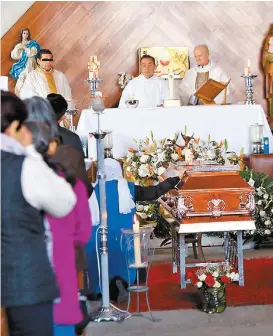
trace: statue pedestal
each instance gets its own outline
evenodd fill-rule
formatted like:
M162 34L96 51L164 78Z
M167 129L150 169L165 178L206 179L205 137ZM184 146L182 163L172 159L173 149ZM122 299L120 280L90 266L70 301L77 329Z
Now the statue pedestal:
M168 99L164 100L164 104L163 102L164 107L177 107L181 106L180 101L180 99L175 99L174 96L174 82L175 74L174 74L172 69L170 69L169 73L167 79L168 77L169 94Z

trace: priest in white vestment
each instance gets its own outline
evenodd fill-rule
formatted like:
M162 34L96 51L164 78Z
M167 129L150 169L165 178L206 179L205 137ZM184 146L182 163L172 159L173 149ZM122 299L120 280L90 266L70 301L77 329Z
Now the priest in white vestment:
M38 65L35 70L31 71L27 76L23 86L20 93L20 98L23 99L30 98L34 96L39 96L43 98L46 98L48 94L52 93L61 94L65 98L68 103L71 102L71 89L67 79L63 73L54 69L53 66L53 55L50 50L45 49L41 49L37 55L37 61Z
M126 108L126 100L131 99L135 99L139 101L138 107L155 107L162 106L165 99L168 99L168 86L167 81L164 80L155 75L154 72L156 67L155 60L152 56L148 55L144 55L141 59L140 64L140 68L141 74L137 77L131 80L126 86L123 91L119 104L119 108Z
M209 56L209 51L207 45L199 45L194 48L194 55L197 65L193 68L187 71L179 87L179 96L181 101L181 105L185 106L190 105L201 105L202 101L193 95L208 79L212 79L219 82L227 83L229 79L223 70L217 65L210 61ZM224 89L214 100L216 104L220 104L224 103ZM226 103L231 103L230 91L228 85L227 90Z

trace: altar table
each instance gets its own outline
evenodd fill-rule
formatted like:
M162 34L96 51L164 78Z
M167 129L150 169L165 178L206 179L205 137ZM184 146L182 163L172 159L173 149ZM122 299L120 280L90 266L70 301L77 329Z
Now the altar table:
M101 115L101 126L103 130L111 130L113 133L113 156L118 159L125 156L129 147L135 147L136 145L133 139L143 139L153 131L155 139L173 138L176 132L184 132L185 124L187 128L187 135L194 135L202 140L207 140L209 135L212 140L218 141L227 139L228 143L228 150L239 153L243 146L245 155L250 155L250 125L257 123L264 124L264 137L269 137L269 151L273 154L273 137L262 106L258 105L216 105L212 106L188 106L173 108L145 108L105 109L104 114ZM77 133L82 134L87 134L97 130L97 115L91 110L83 110L78 124ZM89 157L96 161L96 142L94 138L89 141Z

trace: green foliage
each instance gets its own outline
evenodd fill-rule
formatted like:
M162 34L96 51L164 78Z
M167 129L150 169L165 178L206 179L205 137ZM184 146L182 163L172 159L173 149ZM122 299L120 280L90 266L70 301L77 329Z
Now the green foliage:
M246 231L245 235L247 239L255 241L257 246L258 245L267 241L268 241L270 237L273 237L273 179L269 178L267 174L257 172L250 169L248 169L239 173L241 177L245 179L249 184L256 188L254 194L256 206L256 210L254 216L256 231Z
M170 236L170 227L167 221L160 215L159 210L159 202L157 201L153 201L149 202L145 201L146 202L138 202L138 208L140 204L141 205L150 209L145 213L149 216L148 217L146 222L148 226L150 221L152 221L156 222L156 227L155 225L154 233L157 238L162 238L162 239L171 237ZM143 224L145 227L145 220Z
M228 143L226 138L224 141L224 145L226 152L228 149Z

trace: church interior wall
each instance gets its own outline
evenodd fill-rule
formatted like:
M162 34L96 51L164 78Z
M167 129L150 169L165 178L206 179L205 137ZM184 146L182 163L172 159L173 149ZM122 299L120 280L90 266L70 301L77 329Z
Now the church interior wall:
M231 90L233 98L233 103L243 102L245 98L244 80L240 77L243 73L249 58L252 70L259 75L254 84L254 99L266 109L266 102L264 98L264 79L260 62L260 54L263 40L272 21L273 2L268 1L258 2L163 2L115 2L98 2L94 1L80 2L68 1L56 2L45 1L34 3L30 8L1 39L1 75L7 75L13 62L10 56L10 52L17 40L21 29L29 27L32 37L43 47L53 51L55 68L65 73L70 83L77 106L81 109L86 108L90 101L90 94L86 80L88 76L87 63L91 55L97 55L101 63L100 76L103 80L101 88L105 97L106 107L113 107L117 105L121 94L121 90L118 84L118 72L127 72L136 76L138 72L138 48L148 46L188 46L190 54L190 64L194 66L193 47L197 44L207 44L210 50L212 60L220 65L231 78ZM9 89L14 90L15 82L9 77ZM178 79L175 87L179 85Z
M2 38L8 31L20 18L34 3L34 1L1 1L0 7L1 9L1 30L0 37Z

